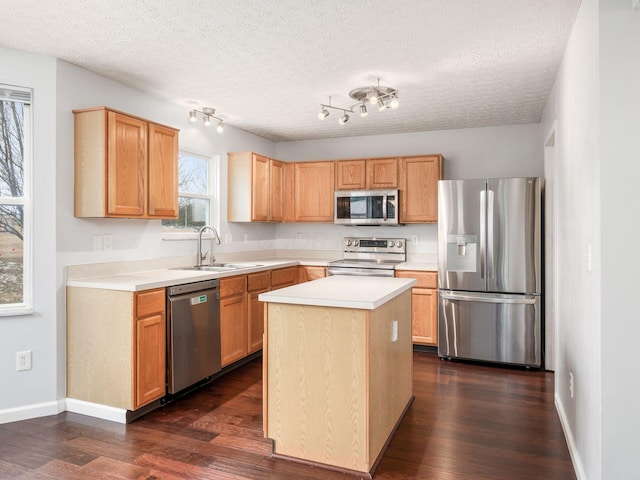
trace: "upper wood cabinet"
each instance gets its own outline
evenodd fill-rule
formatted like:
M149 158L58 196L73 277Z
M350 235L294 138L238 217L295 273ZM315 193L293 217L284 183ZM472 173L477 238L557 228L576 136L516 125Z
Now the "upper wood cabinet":
M336 190L342 190L383 189L398 188L398 158L393 158L383 158L367 159L345 160L336 161Z
M323 162L300 162L294 164L294 221L309 222L334 222L334 188L335 162L331 161Z
M74 185L74 213L76 217L164 218L178 218L178 130L104 107L82 110L74 110L74 160L75 164Z
M361 190L366 188L366 160L362 159L363 160L349 160L337 161L335 169L336 181L336 190Z
M400 218L400 223L436 223L438 219L438 182L442 177L442 155L430 155L426 156L406 157L400 158L399 165L400 174L399 178L400 200L401 209Z
M398 188L398 158L377 158L375 159L368 159L366 162L366 185L367 189L385 189Z
M250 152L228 153L228 221L241 222L283 222L284 165L282 162Z

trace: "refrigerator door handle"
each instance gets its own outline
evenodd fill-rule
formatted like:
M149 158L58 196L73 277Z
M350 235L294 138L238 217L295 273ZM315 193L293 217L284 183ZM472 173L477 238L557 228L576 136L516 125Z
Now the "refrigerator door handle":
M522 295L516 296L490 296L487 294L476 295L478 294L460 293L448 292L440 291L440 296L442 299L463 301L469 301L483 303L515 304L523 304L532 305L536 303L536 296L526 296Z
M485 260L486 238L486 191L482 190L480 193L480 277L485 280Z
M486 247L487 253L487 278L494 278L494 218L494 191L489 189L487 191L488 202L487 209L487 243Z

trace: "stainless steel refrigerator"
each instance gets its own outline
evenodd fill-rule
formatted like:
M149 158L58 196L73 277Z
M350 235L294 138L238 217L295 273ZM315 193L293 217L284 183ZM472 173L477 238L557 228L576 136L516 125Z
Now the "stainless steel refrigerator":
M536 367L542 367L541 236L541 189L539 177L463 180L440 180L438 187L438 276L439 291L438 320L438 352L441 357L466 359Z

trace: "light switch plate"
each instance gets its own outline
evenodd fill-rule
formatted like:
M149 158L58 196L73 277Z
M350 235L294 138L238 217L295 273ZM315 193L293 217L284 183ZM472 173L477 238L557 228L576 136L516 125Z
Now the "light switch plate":
M393 320L392 323L392 327L391 340L392 342L396 342L398 339L398 322L397 320Z

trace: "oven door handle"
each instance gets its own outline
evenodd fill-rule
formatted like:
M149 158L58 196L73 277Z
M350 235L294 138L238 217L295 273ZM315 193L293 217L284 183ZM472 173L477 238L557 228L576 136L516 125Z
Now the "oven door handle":
M336 275L359 276L387 276L391 277L394 276L394 270L390 269L378 269L356 268L334 268L328 267L327 271L328 275Z

